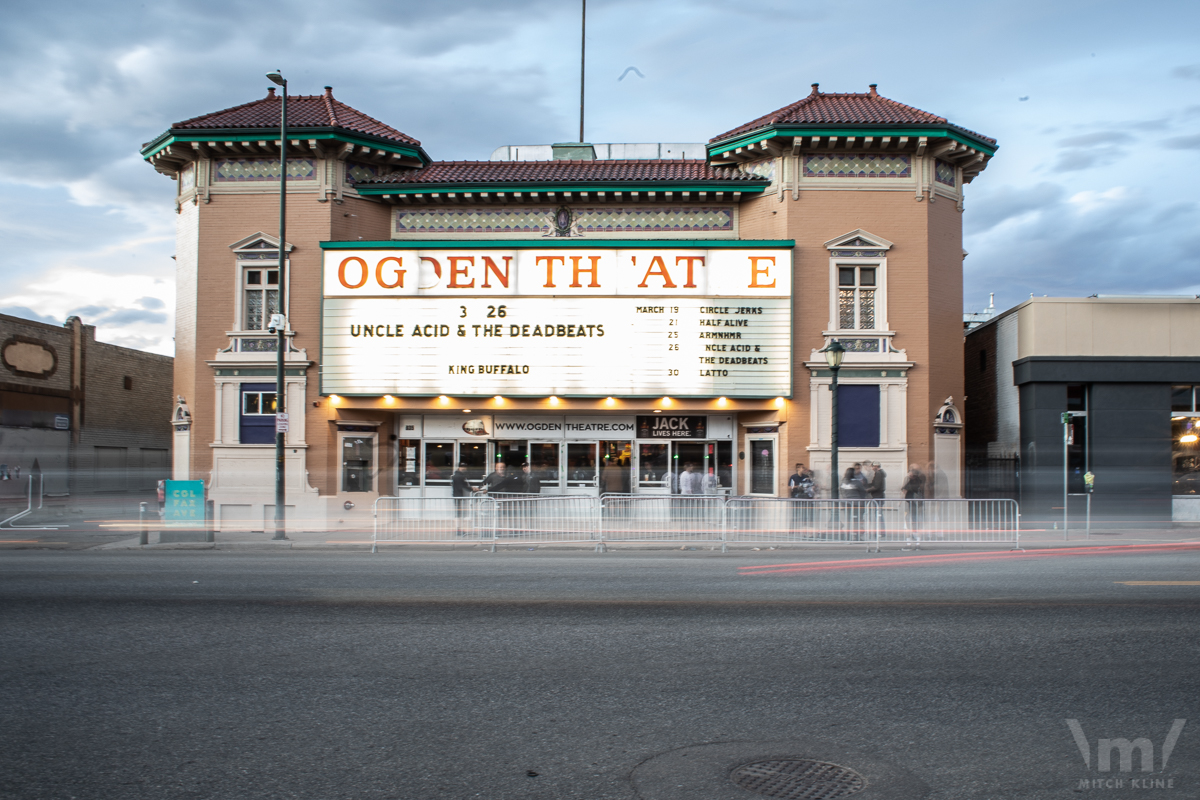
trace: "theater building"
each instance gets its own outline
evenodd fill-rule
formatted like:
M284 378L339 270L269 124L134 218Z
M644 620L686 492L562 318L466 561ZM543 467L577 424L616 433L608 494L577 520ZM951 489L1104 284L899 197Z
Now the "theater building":
M840 462L880 461L896 495L908 463L937 461L952 496L959 494L961 454L963 192L995 153L996 141L876 93L822 93L816 85L804 99L697 145L567 145L501 147L489 162L434 162L419 141L324 94L289 98L286 378L288 502L292 518L323 526L368 515L374 498L400 493L448 494L452 469L460 461L478 478L496 462L533 464L546 493L671 492L682 464L693 463L717 492L781 496L795 461L815 466L823 496L830 486L830 373L819 351L836 338L848 351L839 374ZM265 328L278 303L279 98L270 90L265 98L175 124L141 151L149 164L177 181L177 265L176 478L204 478L221 526L261 528L272 516L275 340Z

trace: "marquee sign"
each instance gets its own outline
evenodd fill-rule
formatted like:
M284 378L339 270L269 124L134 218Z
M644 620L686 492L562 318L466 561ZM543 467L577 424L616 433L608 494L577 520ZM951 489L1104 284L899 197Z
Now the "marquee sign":
M791 394L791 249L755 246L684 250L669 245L662 248L396 249L325 250L323 272L322 392L355 395L653 396L767 397Z

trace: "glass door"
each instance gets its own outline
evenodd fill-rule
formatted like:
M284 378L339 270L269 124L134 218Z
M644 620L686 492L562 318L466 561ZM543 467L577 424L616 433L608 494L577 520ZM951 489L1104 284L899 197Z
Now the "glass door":
M421 480L421 443L419 439L400 439L397 444L397 482L398 492L419 492Z
M531 471L539 477L542 493L558 494L561 488L560 459L560 442L531 442L529 446Z
M777 484L775 458L776 438L755 438L749 437L747 442L750 453L750 494L775 495Z
M670 492L671 482L669 463L669 443L640 443L638 447L637 492L656 494Z
M598 442L568 442L566 464L568 490L579 490L584 488L594 491L598 486Z
M600 465L600 474L599 487L601 493L618 493L627 494L632 491L633 477L633 457L632 442L627 440L599 441Z
M427 490L435 488L445 490L439 496L448 496L455 462L455 443L451 441L430 441L426 440L424 444L424 485Z

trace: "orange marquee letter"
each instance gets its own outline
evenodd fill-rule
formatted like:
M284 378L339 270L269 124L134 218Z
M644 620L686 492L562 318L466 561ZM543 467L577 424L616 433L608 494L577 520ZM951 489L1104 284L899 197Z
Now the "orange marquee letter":
M468 269L466 266L460 267L458 261L465 261L472 266L474 266L474 257L454 256L448 256L448 260L450 265L450 274L449 281L447 285L448 288L473 288L475 283L474 279L471 279L470 283L458 283L458 276L467 277Z
M491 288L489 281L489 273L494 273L498 280L505 288L509 288L509 280L511 256L505 256L501 257L505 263L503 275L491 257L486 255L482 256L484 264L484 279L481 288Z
M684 288L696 288L693 277L693 267L695 262L699 262L699 266L705 266L705 256L676 256L676 262L677 266L681 261L686 262L687 278Z
M380 287L387 289L393 289L398 287L403 288L405 272L403 265L402 258L398 257L385 257L378 262L376 269L376 280ZM382 271L385 263L390 261L395 262L397 267L395 271L396 282L392 283L385 283Z
M590 273L591 279L589 284L589 288L599 288L600 284L597 277L598 265L601 256L588 256L591 263L591 267L585 267L581 268L579 263L582 256L571 256L573 271L573 280L569 287L576 288L581 288L579 281L580 273Z
M769 261L772 266L775 264L775 257L748 256L751 268L751 281L747 288L775 288L777 282L773 279L769 285L759 283L759 276L769 277L769 267L759 267L758 261Z
M543 288L556 288L553 282L553 269L555 260L560 265L564 264L565 258L562 256L537 256L535 260L535 264L540 265L545 263L546 267L546 282Z
M638 288L648 288L647 281L651 275L658 275L662 277L664 281L663 288L672 289L676 287L669 275L661 256L654 256ZM656 264L659 269L654 269Z
M339 282L346 288L351 289L356 289L364 286L369 276L369 268L364 260L359 257L348 257L341 262L338 273ZM346 266L352 262L356 262L362 269L361 278L358 283L352 284L348 283L346 279Z

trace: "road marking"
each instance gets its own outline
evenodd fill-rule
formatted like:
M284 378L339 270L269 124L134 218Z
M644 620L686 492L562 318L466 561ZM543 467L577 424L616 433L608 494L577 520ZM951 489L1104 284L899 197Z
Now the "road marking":
M1200 586L1200 581L1121 581L1113 583L1134 586Z
M41 540L0 540L0 544L17 543L39 543Z

